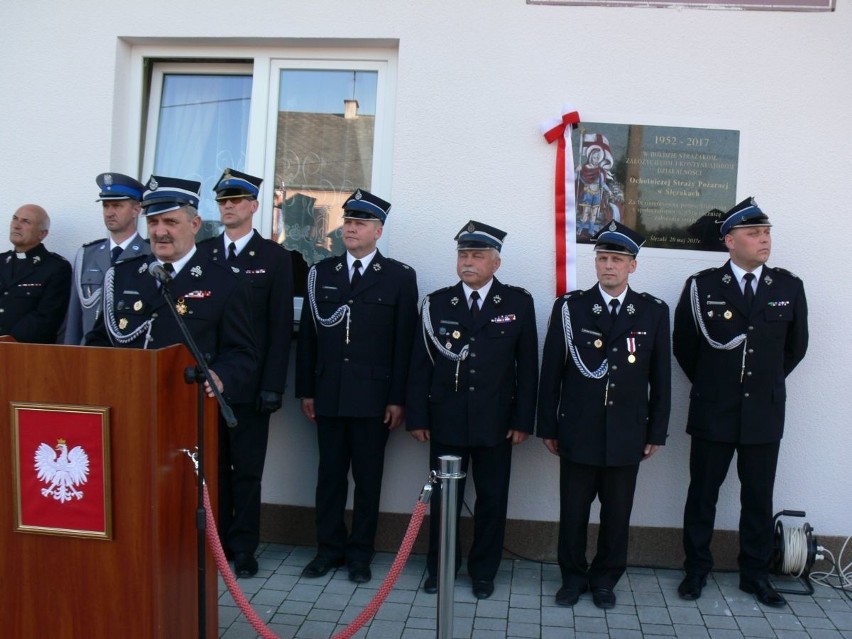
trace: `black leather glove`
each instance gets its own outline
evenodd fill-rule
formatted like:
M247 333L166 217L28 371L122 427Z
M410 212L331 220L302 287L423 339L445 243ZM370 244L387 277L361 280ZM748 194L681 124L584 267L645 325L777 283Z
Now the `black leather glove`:
M277 392L262 390L259 394L256 401L256 410L261 413L270 414L281 408L283 395Z

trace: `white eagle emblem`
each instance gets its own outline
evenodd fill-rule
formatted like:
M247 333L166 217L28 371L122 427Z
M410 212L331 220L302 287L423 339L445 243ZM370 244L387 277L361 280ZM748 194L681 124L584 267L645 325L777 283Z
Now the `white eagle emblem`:
M52 497L62 503L74 499L81 500L84 495L83 491L76 488L87 482L89 471L89 459L87 453L79 445L69 450L65 439L58 439L55 449L45 443L41 443L36 451L34 458L38 479L49 485L41 490L41 494L45 497ZM54 451L59 451L58 457Z

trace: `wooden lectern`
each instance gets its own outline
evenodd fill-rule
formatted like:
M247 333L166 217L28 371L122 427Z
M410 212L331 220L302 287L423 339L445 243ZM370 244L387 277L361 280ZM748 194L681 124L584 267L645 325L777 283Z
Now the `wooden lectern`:
M20 638L193 638L198 637L197 483L193 463L180 449L195 450L197 435L197 386L184 381L184 369L195 365L187 349L181 345L155 351L70 346L19 344L0 339L0 573L0 636ZM16 506L17 478L12 464L15 451L11 404L21 402L41 404L109 407L108 495L111 505L111 539L27 532L19 529ZM207 486L216 487L216 403L205 399L205 469ZM206 636L217 637L217 582L215 565L208 549L206 567Z

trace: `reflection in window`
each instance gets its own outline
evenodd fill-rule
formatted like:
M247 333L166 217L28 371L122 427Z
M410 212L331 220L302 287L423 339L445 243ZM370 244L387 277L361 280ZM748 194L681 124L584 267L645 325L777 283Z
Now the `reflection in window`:
M294 282L304 282L308 267L318 261L343 252L341 233L343 201L357 188L371 189L376 98L378 73L374 71L314 70L282 70L280 77L279 102L275 165L275 194L272 237L294 253Z
M205 235L217 234L219 229L219 211L210 193L221 173L227 167L244 170L245 165L252 82L252 75L218 75L167 73L163 75L162 95L159 107L154 170L156 174L200 181L202 185L200 211L205 221Z

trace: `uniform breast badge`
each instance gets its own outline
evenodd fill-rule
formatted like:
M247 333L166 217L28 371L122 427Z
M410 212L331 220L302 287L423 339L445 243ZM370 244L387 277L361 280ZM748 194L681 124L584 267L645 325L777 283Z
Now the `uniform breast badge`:
M133 310L138 312L142 310L143 306L143 305L142 301L138 300L133 304Z
M593 344L594 344L595 348L600 349L603 345L603 343L601 339L596 339Z
M458 339L462 336L461 335L460 331L456 330L454 332L453 330L452 336L454 339Z
M595 303L592 308L592 312L596 315L600 315L602 311L602 305Z
M726 310L723 315L725 319L731 319L733 316L732 312L730 310Z
M129 322L128 322L127 318L122 318L119 320L119 324L118 324L120 329L123 330L127 327Z
M729 274L725 274L722 278L723 283L728 284L731 282L732 278Z
M188 308L185 302L183 297L179 297L175 306L177 313L182 316L187 314Z

